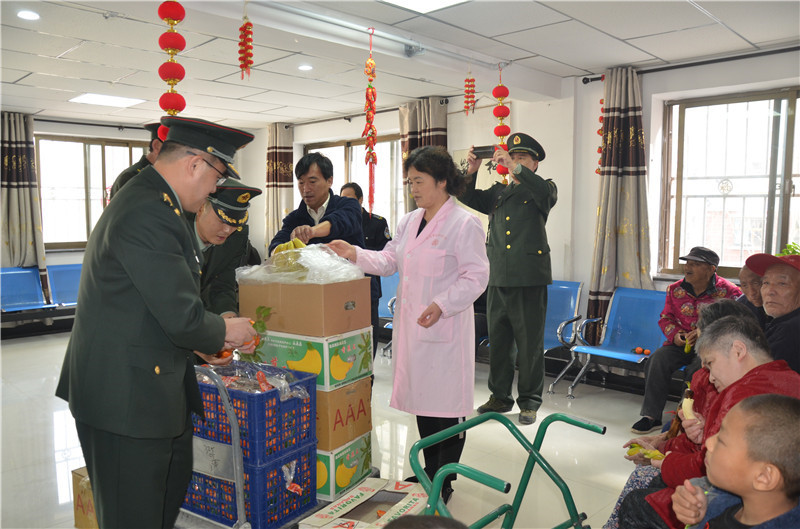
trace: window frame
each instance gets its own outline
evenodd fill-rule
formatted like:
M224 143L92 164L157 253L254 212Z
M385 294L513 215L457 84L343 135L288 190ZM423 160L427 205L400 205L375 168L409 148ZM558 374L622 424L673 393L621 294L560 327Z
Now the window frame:
M666 100L663 104L664 135L662 140L660 216L659 220L658 275L684 275L679 261L682 232L681 220L683 212L683 182L685 110L691 108L765 100L787 100L785 149L782 170L785 177L782 190L767 195L768 202L766 215L767 235L764 244L767 249L771 247L781 249L788 243L791 199L793 195L793 179L800 176L792 173L792 161L799 153L794 153L795 118L800 90L800 85L769 90L713 96ZM774 189L778 172L776 143L772 141L770 157L770 188ZM670 221L672 217L670 209L673 155L675 166L675 201L674 224ZM724 277L737 277L741 267L719 266L716 273ZM776 234L774 228L775 214L780 214L781 223ZM778 130L780 115L774 117L773 133ZM775 213L774 206L780 194L781 212ZM678 152L673 154L673 143L677 146ZM677 141L673 142L673 137L677 133ZM674 126L678 121L678 131ZM672 252L672 262L668 261ZM676 112L671 111L676 106Z
M108 203L108 197L104 195L107 188L106 159L106 146L128 148L129 167L134 164L133 153L133 148L143 148L145 155L149 152L151 141L137 140L125 140L89 137L79 137L60 134L40 133L34 133L36 167L41 169L41 157L40 140L69 142L70 143L81 143L83 148L84 172L83 179L84 189L86 232L86 241L52 242L45 242L45 251L62 250L84 250L93 229L91 221L91 170L89 150L91 146L101 146L100 164L102 187L104 194L102 206L104 210ZM43 208L42 191L42 175L37 171L39 202Z

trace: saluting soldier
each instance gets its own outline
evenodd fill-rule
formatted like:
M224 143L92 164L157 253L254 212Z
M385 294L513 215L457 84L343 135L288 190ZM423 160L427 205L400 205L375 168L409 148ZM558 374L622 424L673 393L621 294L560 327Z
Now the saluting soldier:
M545 159L545 151L535 139L524 133L515 133L508 137L508 151L496 149L492 161L508 168L512 181L507 184L496 183L486 190L476 190L476 178L480 162L471 149L468 155L467 191L460 199L464 204L490 216L486 250L490 263L490 276L487 294L487 311L490 345L490 371L488 384L491 394L489 401L479 407L478 413L494 412L505 413L513 408L512 388L516 358L519 367L518 392L519 424L532 424L541 405L544 380L543 336L547 303L547 285L552 283L550 253L545 226L550 211L557 201L557 188L552 180L543 178L536 173L540 161Z
M85 251L74 325L68 345L56 395L68 401L76 426L92 487L99 527L173 528L190 480L192 469L192 424L189 411L204 415L195 375L192 350L208 354L231 348L252 354L255 332L247 318L225 318L204 309L200 294L201 257L197 241L184 212L196 212L226 176L239 178L232 165L235 151L253 139L251 134L198 119L167 116L161 120L170 130L155 164L141 171L105 209L92 232Z
M383 250L387 242L391 240L391 235L386 219L376 214L371 214L362 207L362 226L364 234L364 245L365 249L377 251ZM371 279L371 321L373 329L373 360L377 350L377 339L380 323L378 314L379 310L379 301L382 296L381 280L378 276L367 274ZM354 198L363 206L363 191L357 183L351 182L343 185L340 191L340 196Z
M145 125L144 128L149 131L151 135L149 151L141 157L139 161L121 172L117 177L112 186L109 198L113 198L120 189L124 185L145 168L153 164L157 158L163 142L158 135L158 130L161 124L157 122Z

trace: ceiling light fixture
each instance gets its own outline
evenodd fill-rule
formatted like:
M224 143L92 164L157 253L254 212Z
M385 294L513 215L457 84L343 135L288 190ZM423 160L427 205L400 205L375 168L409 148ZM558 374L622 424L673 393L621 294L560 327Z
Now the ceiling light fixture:
M309 71L313 70L313 66L306 64L302 64L298 66L298 70L303 71Z
M460 4L465 2L465 0L384 0L384 2L417 12L423 14L455 5Z
M22 10L17 13L18 17L25 20L34 21L40 19L40 15L34 11L28 10Z
M69 100L69 102L114 107L125 108L145 102L146 100L98 94L86 93Z

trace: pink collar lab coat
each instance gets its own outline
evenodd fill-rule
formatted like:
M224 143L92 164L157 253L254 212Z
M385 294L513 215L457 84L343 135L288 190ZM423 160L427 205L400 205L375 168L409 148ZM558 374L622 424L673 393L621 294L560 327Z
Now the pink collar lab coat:
M489 276L489 264L485 248L485 233L478 218L458 206L451 196L417 237L418 230L425 211L420 208L404 216L399 222L396 235L381 252L357 248L356 263L364 272L384 276L399 272L392 339L394 380L390 406L412 414L435 417L464 417L472 414L474 405L474 365L475 347L473 303L486 288ZM433 301L443 310L438 322L427 329L417 324L417 319Z

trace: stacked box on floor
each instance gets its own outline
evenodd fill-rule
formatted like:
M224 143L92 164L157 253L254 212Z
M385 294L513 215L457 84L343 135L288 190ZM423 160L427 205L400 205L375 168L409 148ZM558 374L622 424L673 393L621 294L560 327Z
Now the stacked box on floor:
M258 350L259 358L267 364L316 374L317 404L316 424L317 446L317 498L331 501L353 488L369 475L371 468L371 413L372 329L370 325L370 307L369 278L359 280L321 285L307 285L269 284L240 286L240 307L243 315L256 319L261 309L270 306L270 316L265 322L267 329Z
M244 466L244 496L246 519L254 529L273 529L306 512L316 505L315 489L316 479L316 433L315 426L316 404L315 375L289 370L296 380L288 385L290 392L300 388L307 394L307 398L291 396L282 400L278 388L256 393L234 389L227 389L239 426L241 454ZM235 482L230 478L231 436L230 423L216 385L199 383L206 421L194 416L195 454L195 468L183 507L189 511L219 523L231 526L238 520Z

